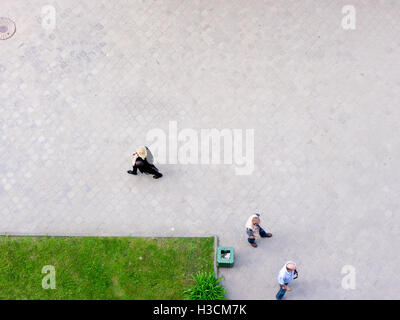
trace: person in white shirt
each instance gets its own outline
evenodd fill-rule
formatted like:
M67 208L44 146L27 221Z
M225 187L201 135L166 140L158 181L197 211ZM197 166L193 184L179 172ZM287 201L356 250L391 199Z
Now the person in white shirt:
M260 218L260 214L256 213L256 214L251 215L248 219L246 223L246 232L248 236L248 241L251 246L255 248L257 247L256 241L259 237L266 238L272 237L272 234L267 232L260 226L261 222Z

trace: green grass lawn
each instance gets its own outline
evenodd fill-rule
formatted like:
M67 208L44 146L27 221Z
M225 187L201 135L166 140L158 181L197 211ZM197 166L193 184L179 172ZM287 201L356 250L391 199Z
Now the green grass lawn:
M193 283L191 276L200 271L213 272L214 245L213 238L142 238L120 237L17 237L0 236L0 299L155 299L183 299L183 291ZM56 273L56 289L42 289L42 279L47 275L42 273L42 268L46 265L51 265L55 267Z

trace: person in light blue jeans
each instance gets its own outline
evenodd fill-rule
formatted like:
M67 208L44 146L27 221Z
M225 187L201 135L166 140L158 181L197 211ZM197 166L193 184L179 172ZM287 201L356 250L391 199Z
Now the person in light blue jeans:
M280 271L278 275L278 281L280 288L277 294L276 295L276 299L281 301L286 292L292 290L287 286L290 282L298 277L298 274L295 263L291 261L288 261L283 267Z

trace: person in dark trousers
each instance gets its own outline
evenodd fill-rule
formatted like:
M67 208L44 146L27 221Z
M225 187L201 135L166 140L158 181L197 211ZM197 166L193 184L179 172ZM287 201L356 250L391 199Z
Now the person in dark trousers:
M246 224L246 232L248 236L248 241L252 247L256 248L257 244L255 243L256 239L260 237L260 236L264 238L267 237L272 237L271 233L264 232L266 231L260 226L261 222L260 218L260 214L257 213L251 216L250 216Z
M138 170L142 173L148 174L152 174L154 179L157 179L162 177L163 176L151 161L148 161L148 148L143 146L141 146L136 148L136 152L133 155L133 160L132 162L133 166L133 170L131 170L127 171L127 173L135 175L137 175L137 170Z
M298 274L295 263L291 261L288 261L283 267L280 271L278 275L278 281L280 288L277 294L276 295L276 299L281 301L286 292L291 290L288 286L289 282L290 282L298 277Z

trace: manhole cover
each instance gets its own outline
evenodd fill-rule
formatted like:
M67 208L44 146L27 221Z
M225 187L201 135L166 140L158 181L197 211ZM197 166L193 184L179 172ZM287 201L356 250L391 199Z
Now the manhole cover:
M10 19L8 18L0 17L0 40L4 40L8 39L14 35L16 31L16 26L14 22Z

